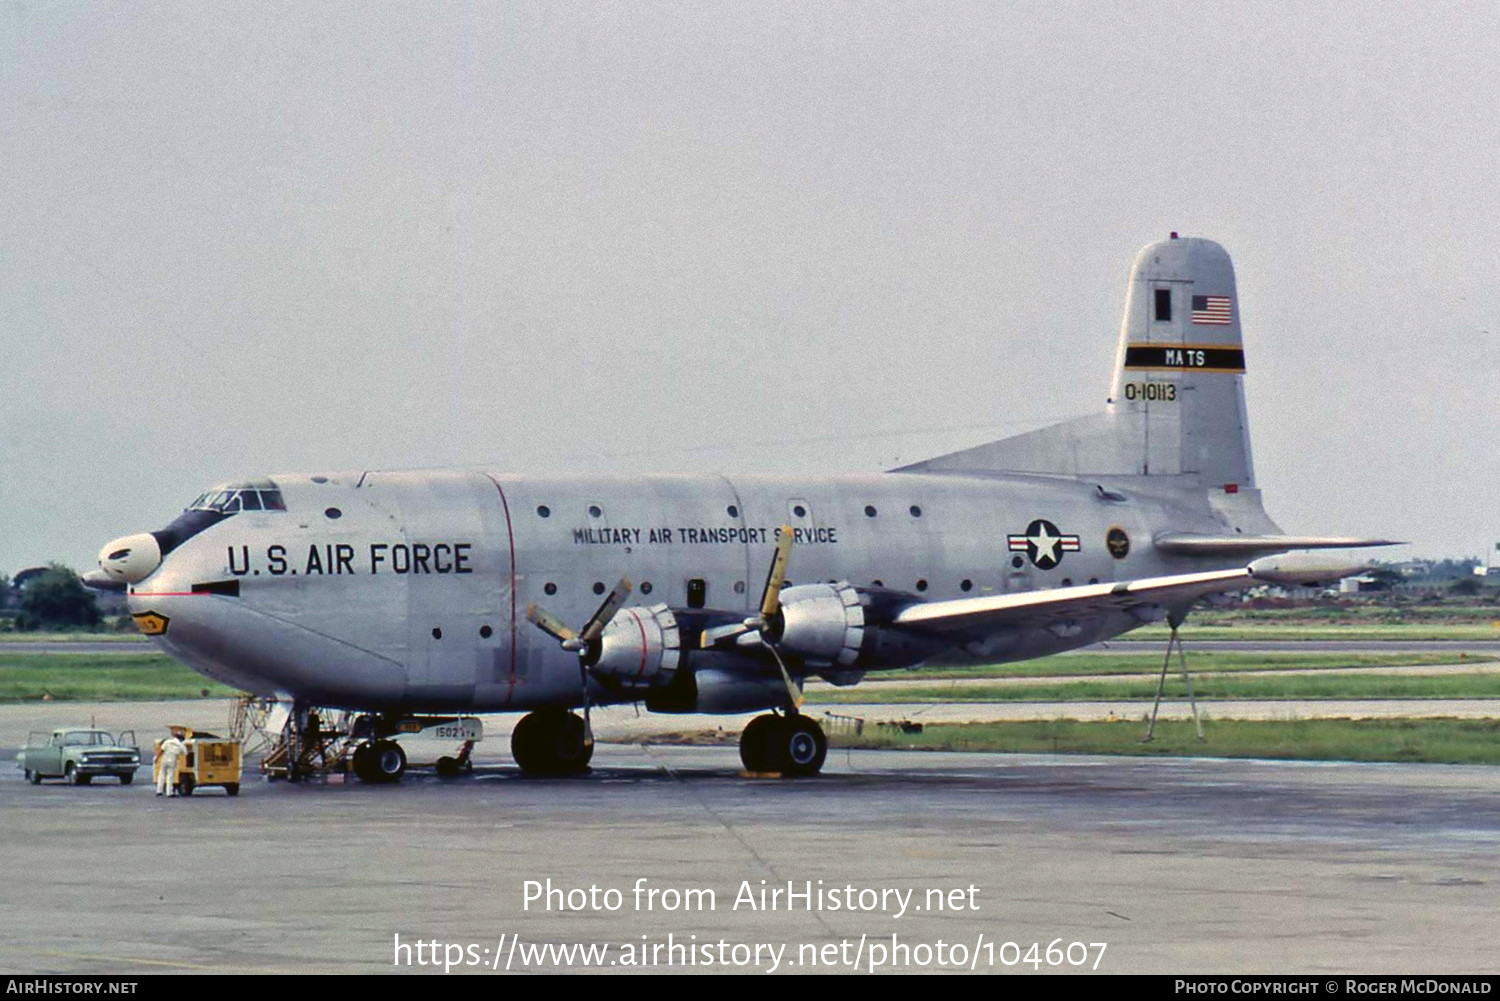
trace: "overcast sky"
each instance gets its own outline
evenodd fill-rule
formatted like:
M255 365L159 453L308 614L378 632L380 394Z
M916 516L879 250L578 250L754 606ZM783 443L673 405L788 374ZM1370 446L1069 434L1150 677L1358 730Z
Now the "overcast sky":
M1288 531L1383 535L1415 542L1400 555L1478 554L1500 536L1500 17L1494 4L1245 3L723 4L56 3L5 1L0 19L0 573L55 559L86 570L111 537L160 527L213 482L277 472L491 463L512 471L870 471L1100 409L1108 384L1130 262L1139 248L1176 230L1224 243L1237 268L1256 470L1271 513Z

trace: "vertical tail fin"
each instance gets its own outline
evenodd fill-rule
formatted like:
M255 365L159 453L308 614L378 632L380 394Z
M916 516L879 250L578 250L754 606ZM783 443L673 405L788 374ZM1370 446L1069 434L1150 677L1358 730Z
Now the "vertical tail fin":
M1233 268L1228 254L1216 242L1173 235L1170 239L1147 246L1138 254L1131 273L1110 395L1104 412L904 467L903 471L1001 470L1072 475L1192 476L1200 486L1233 492L1255 486L1243 390L1244 357Z

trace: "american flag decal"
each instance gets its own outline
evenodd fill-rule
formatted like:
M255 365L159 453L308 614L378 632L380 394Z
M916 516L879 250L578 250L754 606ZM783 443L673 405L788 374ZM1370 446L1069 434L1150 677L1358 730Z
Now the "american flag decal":
M1191 299L1192 311L1192 323L1199 324L1228 325L1231 321L1231 301L1229 296L1195 295Z

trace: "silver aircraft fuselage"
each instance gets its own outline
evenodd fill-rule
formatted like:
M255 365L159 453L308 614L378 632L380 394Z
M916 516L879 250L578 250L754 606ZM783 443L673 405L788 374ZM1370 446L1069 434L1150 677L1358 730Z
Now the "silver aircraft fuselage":
M1134 579L1232 566L1236 560L1167 556L1152 549L1153 534L1161 530L1224 531L1225 523L1197 492L1139 478L1109 482L1024 474L932 475L897 473L825 478L701 476L532 477L473 470L275 476L286 510L237 512L196 533L169 552L152 575L129 589L129 606L140 621L161 623L156 642L198 671L253 693L291 695L314 704L404 711L521 710L582 703L578 658L524 618L533 601L571 622L583 622L621 576L633 581L632 603L749 613L757 601L780 526L793 528L790 583L845 581L932 601ZM1013 630L885 659L882 668L953 659L1018 660L1082 646L1141 625L1140 618L1121 613L1077 627ZM639 698L590 683L590 700L601 703ZM694 650L699 668L727 654Z

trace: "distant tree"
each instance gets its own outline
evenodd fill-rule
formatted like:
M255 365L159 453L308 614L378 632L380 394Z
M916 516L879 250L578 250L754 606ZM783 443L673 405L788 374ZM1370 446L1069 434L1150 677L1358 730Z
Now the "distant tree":
M1470 596L1478 594L1482 589L1481 579L1471 573L1468 577L1456 578L1448 587L1449 592L1457 595Z
M1385 567L1377 566L1364 574L1373 581L1372 590L1381 591L1389 590L1404 580L1402 574L1395 570Z
M8 575L0 574L0 611L10 606L12 595L11 581Z
M100 620L100 613L93 593L82 584L77 574L63 566L53 563L43 572L29 578L21 588L18 603L21 614L17 625L24 630L76 626L96 626Z

